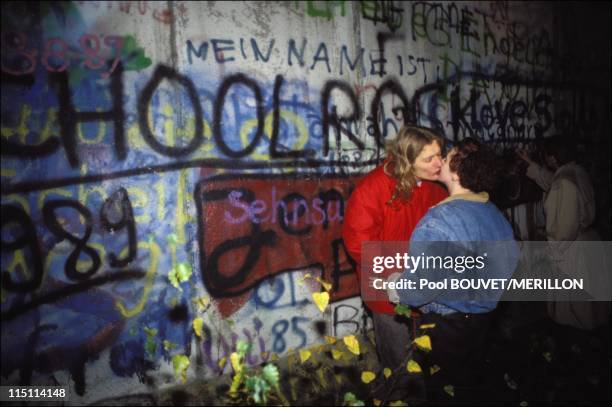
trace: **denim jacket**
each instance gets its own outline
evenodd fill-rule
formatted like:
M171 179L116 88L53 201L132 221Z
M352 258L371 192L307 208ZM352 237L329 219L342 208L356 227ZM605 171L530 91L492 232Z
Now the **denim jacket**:
M487 278L510 278L514 272L518 262L519 254L518 246L514 240L513 231L510 224L494 204L490 203L486 192L453 195L429 210L414 230L410 243L410 256L417 256L435 243L439 245L444 244L464 247L478 243L480 247L484 244L495 245L495 255L488 257ZM397 290L401 303L417 307L423 312L434 312L440 314L447 314L455 312L470 313L482 313L491 311L496 307L499 297L493 299L489 297L485 300L458 300L452 301L445 299L438 301L432 298L422 297L416 299L414 293L409 290ZM411 277L406 270L400 278ZM466 247L477 252L479 248ZM446 251L446 255L453 254Z

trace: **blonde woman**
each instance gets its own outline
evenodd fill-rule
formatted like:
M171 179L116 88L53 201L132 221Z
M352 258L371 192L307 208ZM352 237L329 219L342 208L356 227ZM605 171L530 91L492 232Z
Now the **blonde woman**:
M361 244L365 241L409 241L415 227L427 210L448 196L444 188L433 182L439 179L442 166L443 139L430 129L416 126L405 126L400 129L396 138L386 144L386 158L383 164L365 176L356 187L347 204L342 233L345 246L357 265L357 280L370 277L361 275ZM372 312L377 351L382 365L395 370L406 358L410 341L409 327L394 313L394 305L387 301L363 301ZM402 377L397 377L393 389L387 389L382 394L388 400L402 399L406 393L408 376L405 368L398 370Z

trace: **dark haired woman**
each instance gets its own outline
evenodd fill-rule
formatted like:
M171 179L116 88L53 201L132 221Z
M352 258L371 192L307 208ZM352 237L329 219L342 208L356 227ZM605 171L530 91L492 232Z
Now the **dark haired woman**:
M480 275L488 279L510 279L518 262L519 253L510 224L494 204L490 203L487 191L493 190L498 179L496 157L486 146L472 139L463 139L446 155L439 179L449 190L450 196L428 211L414 230L410 243L410 256L450 257L457 262L463 253L483 256L488 251L485 271ZM460 291L449 290L443 295L434 290L388 290L391 300L419 308L422 313L419 324L435 324L434 328L427 331L431 339L432 351L422 360L429 397L435 400L444 400L445 396L443 389L445 385L459 386L470 380L470 372L477 371L476 366L484 344L491 317L491 311L495 308L501 293L487 293L477 290L467 295ZM420 277L431 280L435 275L440 279L467 276L474 271L456 268L449 270L435 265L431 269L393 274L388 281L403 279L419 281ZM429 376L429 368L437 365L441 370L434 375Z

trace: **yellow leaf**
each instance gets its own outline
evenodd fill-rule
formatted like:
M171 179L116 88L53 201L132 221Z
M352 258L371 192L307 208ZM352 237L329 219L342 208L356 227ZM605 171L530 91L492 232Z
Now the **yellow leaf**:
M390 368L385 368L383 369L383 373L385 377L385 378L389 378L392 374L392 372Z
M548 362L551 362L552 358L552 354L549 352L545 352L544 351L543 356Z
M306 362L311 356L311 351L302 349L299 351L301 362L302 363Z
M326 342L329 344L334 344L336 342L336 338L331 336L327 336L327 335L324 337Z
M331 291L332 287L332 284L327 282L322 279L318 277L315 279L320 283L327 292Z
M420 373L423 371L422 370L419 364L413 360L412 359L408 361L407 366L407 371L410 373Z
M428 329L435 328L436 324L434 323L430 323L432 324L424 324L419 326L420 329Z
M267 351L263 351L265 352L262 352L260 356L262 360L266 360L268 357L269 353Z
M271 357L271 361L275 361L279 360L279 358L277 354L278 353L272 353Z
M446 385L445 387L444 385L444 391L451 396L454 397L454 386L450 385Z
M430 375L434 375L436 373L440 370L440 367L438 365L434 365L430 367Z
M226 364L227 360L227 359L225 356L218 361L218 364L219 368L223 370Z
M237 373L241 370L242 367L240 363L240 357L237 352L232 352L232 354L230 356L231 365L234 371Z
M389 406L392 407L396 407L408 405L401 400L397 400L395 401L390 402Z
M332 349L332 356L334 360L337 360L341 358L343 354L343 352L339 350L336 349Z
M376 376L373 372L369 371L363 371L361 375L361 380L366 384L370 383L372 381L376 378Z
M377 407L381 405L382 403L382 401L378 399L373 399L373 403L375 407Z
M303 277L304 281L305 280L309 278L313 278L312 277L310 273L306 273Z
M192 321L192 325L195 333L199 338L203 338L202 337L203 319L201 317L197 317Z
M329 297L329 293L325 292L317 292L312 294L312 297L317 306L320 310L322 312L324 312L328 305L330 296Z
M414 341L418 348L427 352L431 351L432 348L431 343L430 337L427 335L422 335L424 336L417 337Z
M176 378L180 378L183 384L186 382L187 369L188 369L190 362L188 357L184 355L175 355L172 359L173 366L174 372Z
M343 341L347 347L353 354L358 355L360 354L359 342L358 341L355 337L354 335L350 335L343 338Z
M209 306L211 301L209 296L204 296L206 297L200 297L192 300L193 303L197 306L199 311L203 312L206 311Z

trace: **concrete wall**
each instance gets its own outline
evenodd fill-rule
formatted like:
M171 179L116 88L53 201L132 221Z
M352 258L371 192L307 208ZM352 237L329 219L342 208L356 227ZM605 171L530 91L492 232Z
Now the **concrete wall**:
M74 404L175 384L171 359L176 355L189 356L188 378L215 376L232 368L218 364L242 339L254 344L247 363L256 365L296 349L323 343L323 335L343 336L368 328L354 276L340 237L344 205L358 178L381 161L383 143L406 121L439 128L450 142L471 135L501 147L516 147L564 130L598 142L609 135L609 98L586 73L593 65L562 53L561 13L546 2L284 2L84 2L2 3L2 384L69 384ZM331 306L322 314L312 301L312 293L322 290L314 276L333 283ZM195 334L191 322L200 316L204 322L202 338ZM185 279L174 284L169 276L178 271Z

